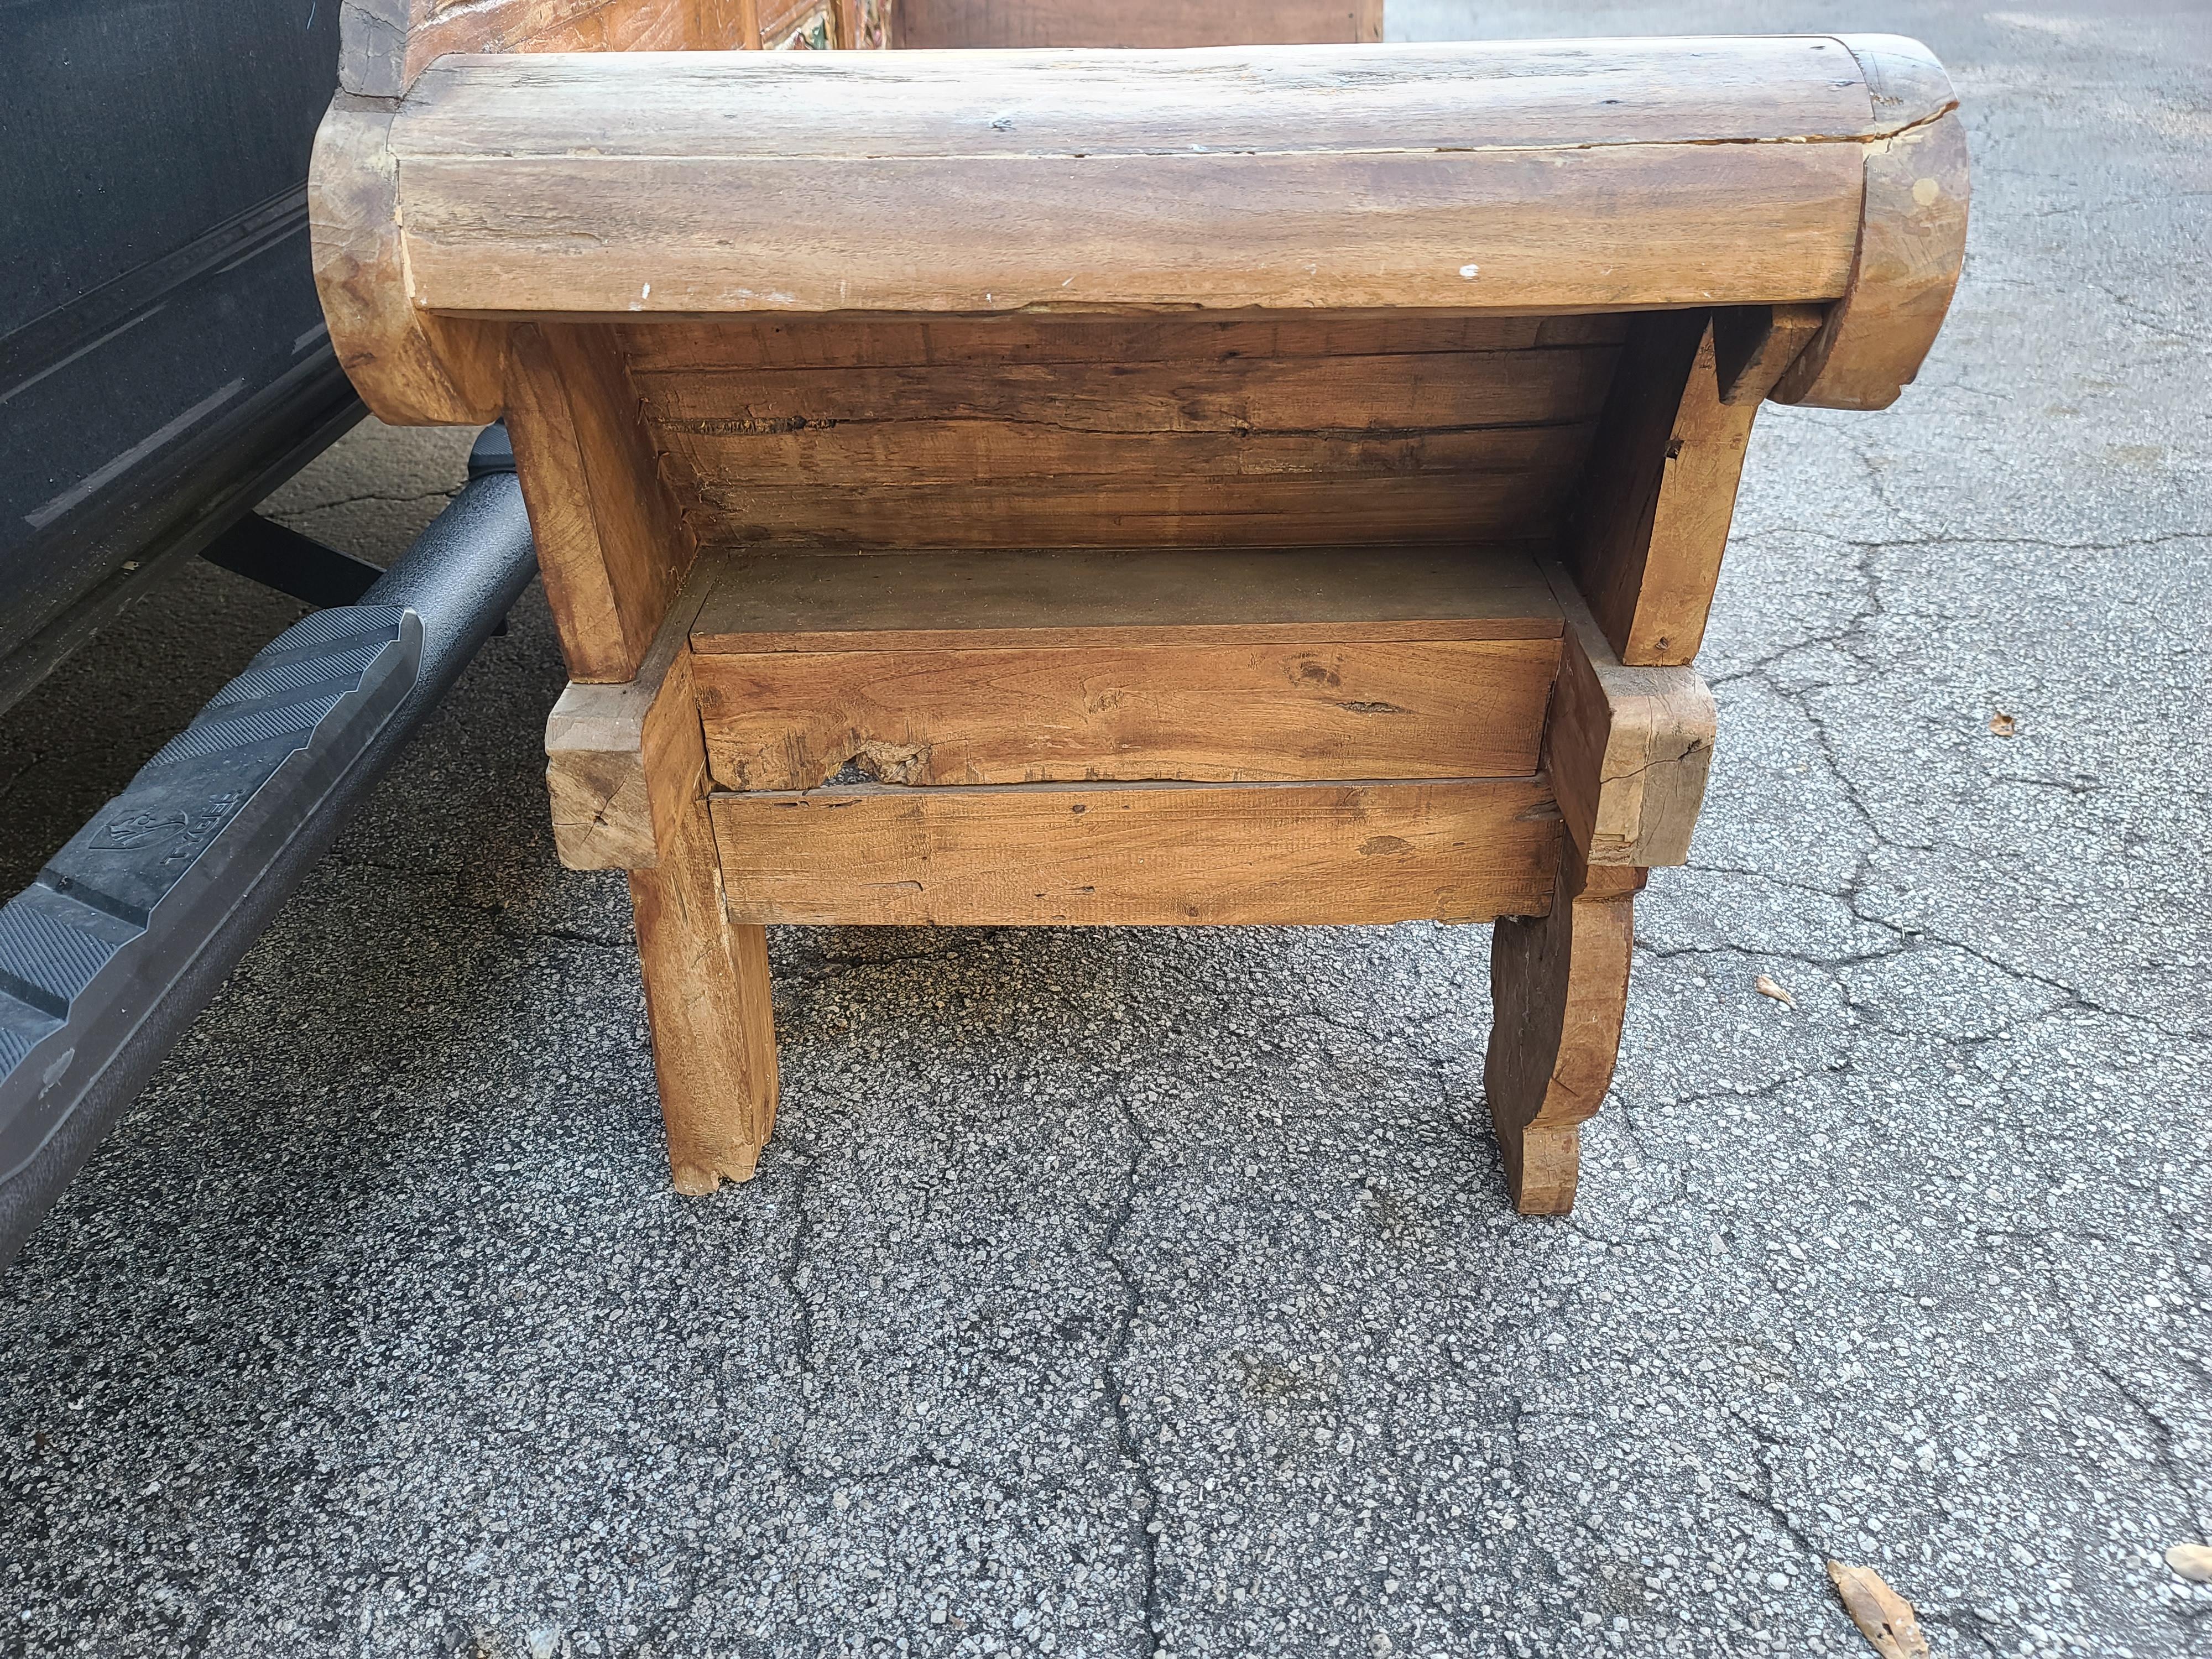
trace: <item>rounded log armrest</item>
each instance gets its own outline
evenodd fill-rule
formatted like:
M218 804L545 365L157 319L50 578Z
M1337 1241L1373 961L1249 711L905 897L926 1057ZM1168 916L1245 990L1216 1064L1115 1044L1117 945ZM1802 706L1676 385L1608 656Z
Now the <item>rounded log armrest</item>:
M1954 91L1941 64L1918 42L1894 35L1842 36L1864 75L1877 128L1888 136L1865 146L1865 179L1859 236L1847 288L1804 351L1783 374L1770 396L1779 402L1856 410L1887 408L1915 377L1947 313L1963 264L1970 197L1967 149Z

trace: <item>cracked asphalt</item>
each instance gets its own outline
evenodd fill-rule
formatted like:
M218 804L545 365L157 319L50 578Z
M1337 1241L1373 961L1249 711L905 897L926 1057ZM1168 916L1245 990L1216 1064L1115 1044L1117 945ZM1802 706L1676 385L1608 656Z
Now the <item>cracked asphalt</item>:
M2212 1594L2164 1566L2168 1545L2212 1540L2212 1194L2208 1194L2207 623L2212 623L2203 271L2212 185L2212 15L2201 6L1474 5L1395 3L1399 35L1893 27L1935 46L1965 97L1978 193L1967 281L1922 383L1882 415L1770 410L1760 422L1704 665L1723 708L1714 781L1690 866L1651 878L1616 1092L1586 1133L1583 1200L1571 1219L1514 1218L1482 1116L1488 930L778 931L771 938L785 1066L783 1116L755 1182L695 1201L667 1189L624 889L556 865L540 781L542 721L562 674L534 593L0 1282L0 1655L1809 1655L1866 1652L1822 1580L1825 1557L1871 1564L1918 1607L1938 1656L2212 1656ZM67 836L79 792L160 742L108 712L150 669L210 690L289 613L216 572L117 633L112 669L78 664L0 727L0 796L20 861ZM291 488L285 510L325 534L402 539L458 478L460 444L368 429Z

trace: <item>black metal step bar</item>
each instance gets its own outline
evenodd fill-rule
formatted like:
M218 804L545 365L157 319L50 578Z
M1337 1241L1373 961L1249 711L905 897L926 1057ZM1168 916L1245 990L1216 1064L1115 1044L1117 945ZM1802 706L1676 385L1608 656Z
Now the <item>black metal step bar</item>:
M0 911L0 1271L321 854L527 585L536 561L504 432L495 426L477 442L468 484L406 553L351 603L314 613L273 641Z

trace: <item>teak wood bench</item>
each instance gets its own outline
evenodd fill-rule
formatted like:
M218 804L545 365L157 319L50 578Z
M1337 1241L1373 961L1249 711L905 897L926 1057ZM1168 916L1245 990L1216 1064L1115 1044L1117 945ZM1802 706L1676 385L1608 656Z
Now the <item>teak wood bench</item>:
M1748 434L1762 399L1878 410L1916 373L1947 308L1963 254L1967 161L1951 87L1924 48L1893 37L928 52L545 52L547 46L758 44L757 7L708 0L440 8L420 0L324 124L312 182L318 276L342 361L387 422L507 422L572 682L547 732L554 823L567 865L629 871L676 1185L694 1193L751 1173L777 1100L765 923L1001 925L1497 921L1486 1095L1519 1208L1564 1212L1577 1184L1577 1132L1609 1087L1627 994L1632 898L1650 867L1686 860L1715 735L1714 702L1695 670ZM927 39L1004 39L1010 3Z

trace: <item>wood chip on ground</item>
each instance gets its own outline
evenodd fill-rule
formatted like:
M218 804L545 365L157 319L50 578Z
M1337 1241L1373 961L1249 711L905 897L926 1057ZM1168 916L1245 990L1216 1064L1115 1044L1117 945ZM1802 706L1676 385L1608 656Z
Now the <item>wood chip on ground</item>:
M1858 1629L1883 1659L1931 1659L1929 1646L1921 1632L1912 1607L1871 1568L1830 1560L1826 1565L1829 1576L1844 1606Z

